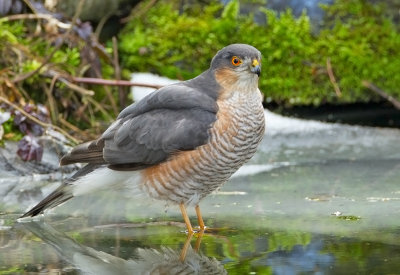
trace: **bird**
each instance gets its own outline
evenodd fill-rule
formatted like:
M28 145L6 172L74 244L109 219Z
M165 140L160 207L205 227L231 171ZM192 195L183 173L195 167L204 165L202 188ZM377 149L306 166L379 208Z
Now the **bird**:
M74 197L110 188L117 184L133 187L145 196L179 206L188 233L194 233L186 208L194 206L200 231L206 229L198 203L208 195L221 187L230 177L236 171L254 155L264 135L265 123L261 92L258 87L261 70L261 52L254 47L246 44L231 44L219 50L212 59L208 69L193 79L165 86L157 90L122 110L115 121L109 126L99 138L76 146L60 159L60 165L79 163L87 164L35 206L19 218L33 217L59 205Z

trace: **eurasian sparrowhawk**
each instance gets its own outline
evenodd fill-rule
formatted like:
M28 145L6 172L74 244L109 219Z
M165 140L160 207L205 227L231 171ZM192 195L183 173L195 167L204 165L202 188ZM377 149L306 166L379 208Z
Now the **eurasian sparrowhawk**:
M114 123L96 140L79 145L61 159L61 165L76 163L88 163L84 167L38 204L21 217L38 215L46 209L54 207L75 196L79 196L97 189L112 188L113 184L120 183L137 187L152 198L174 203L179 205L189 233L194 232L185 209L187 205L195 206L200 228L205 229L198 203L206 196L226 182L234 172L253 156L263 136L265 125L261 94L258 88L258 82L261 66L261 54L256 48L245 44L232 44L220 50L211 61L210 68L195 78L176 84L166 86L150 94L140 101L125 108Z

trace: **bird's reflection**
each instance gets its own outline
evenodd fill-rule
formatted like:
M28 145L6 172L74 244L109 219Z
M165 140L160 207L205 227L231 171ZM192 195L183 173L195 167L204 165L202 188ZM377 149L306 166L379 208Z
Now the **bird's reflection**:
M132 259L126 260L98 250L79 244L64 234L58 231L48 224L41 222L30 222L23 225L26 229L54 248L63 259L72 264L83 274L184 274L228 274L221 263L214 258L209 258L196 251L200 243L202 235L199 234L194 250L190 244L193 235L189 235L181 251L177 251L167 247L161 247L160 249L140 248L137 249L138 259Z

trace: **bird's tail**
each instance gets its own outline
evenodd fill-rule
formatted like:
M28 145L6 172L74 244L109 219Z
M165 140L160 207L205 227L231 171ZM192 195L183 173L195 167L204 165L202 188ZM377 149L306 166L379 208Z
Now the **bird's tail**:
M72 198L73 196L69 189L70 189L68 184L63 184L50 194L41 201L35 206L27 212L20 217L21 218L29 217L33 217L38 215L42 213L47 209L50 209L55 207Z
M43 213L46 209L50 209L55 207L61 204L74 197L74 187L73 183L85 176L89 174L101 165L92 164L88 164L77 172L63 184L51 193L31 209L20 217L21 218L29 217L33 217Z

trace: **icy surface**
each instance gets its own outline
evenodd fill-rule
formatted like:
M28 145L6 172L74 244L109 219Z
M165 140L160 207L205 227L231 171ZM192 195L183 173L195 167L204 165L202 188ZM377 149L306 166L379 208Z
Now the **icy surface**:
M204 199L200 204L206 225L214 229L204 235L199 255L188 249L186 262L174 261L181 253L186 235L183 231L185 227L178 207L171 205L167 207L162 203L131 194L125 190L108 190L74 199L42 217L35 223L26 222L11 226L19 215L58 186L61 180L50 175L20 176L7 173L0 177L0 212L9 214L0 215L0 233L2 240L0 251L0 270L15 270L16 265L22 270L35 265L45 267L53 266L84 273L132 274L131 265L137 273L138 266L143 267L144 273L152 268L166 271L173 264L174 270L197 266L202 263L216 274L225 273L242 274L398 274L400 267L400 131L396 129L371 128L327 123L285 117L266 111L266 134L254 158L237 172L220 190ZM187 209L193 225L197 225L194 209ZM151 84L160 84L156 79L146 76ZM12 160L7 154L3 151L3 159ZM161 259L166 259L167 264L160 266ZM192 242L194 249L199 241ZM142 83L147 79L136 79Z

